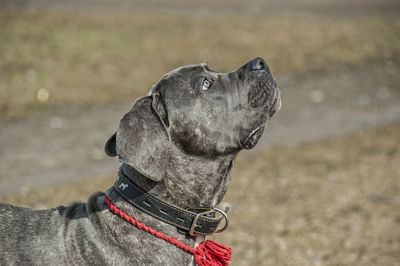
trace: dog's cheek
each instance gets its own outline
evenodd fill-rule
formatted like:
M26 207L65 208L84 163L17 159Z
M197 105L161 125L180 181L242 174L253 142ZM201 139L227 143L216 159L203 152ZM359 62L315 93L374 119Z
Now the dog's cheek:
M182 123L178 121L173 124L171 128L171 135L172 141L186 153L194 155L202 155L207 154L207 149L209 145L204 141L204 135L209 134L207 129L200 126L196 126L195 123Z

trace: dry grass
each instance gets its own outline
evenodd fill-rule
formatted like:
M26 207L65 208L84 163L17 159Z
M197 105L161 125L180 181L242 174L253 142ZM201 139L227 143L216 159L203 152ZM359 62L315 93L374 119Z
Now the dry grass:
M400 265L400 124L382 129L359 133L351 136L337 138L291 147L279 147L255 153L243 153L239 157L235 167L232 184L225 200L231 203L232 209L230 213L231 225L227 232L213 237L223 243L232 246L234 250L233 265ZM99 178L59 188L46 188L23 195L7 198L7 202L31 206L55 206L76 200L83 199L98 189L103 190L111 186L112 178Z
M138 14L130 16L94 16L29 13L8 13L0 12L0 113L13 116L23 114L33 108L61 104L98 104L142 95L165 73L178 66L191 63L208 62L218 71L227 71L242 64L253 57L261 56L267 59L274 73L289 72L303 74L318 71L328 71L342 65L354 66L367 61L399 60L400 50L400 18L369 17L345 18L338 19L307 16L285 16L267 17L233 16L228 14L217 16L174 16L160 13ZM49 99L39 103L37 97L40 88L49 93Z

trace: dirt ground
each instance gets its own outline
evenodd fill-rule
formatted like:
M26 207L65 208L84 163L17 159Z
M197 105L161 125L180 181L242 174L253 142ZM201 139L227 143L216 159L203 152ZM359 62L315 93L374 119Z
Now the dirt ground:
M166 72L181 65L207 61L216 71L229 71L255 56L265 57L282 91L283 108L269 124L259 145L253 150L240 153L233 172L233 181L224 202L231 204L231 225L226 233L211 237L234 248L233 265L400 265L400 45L400 3L392 0L346 0L218 1L193 1L173 0L167 5L160 0L108 1L74 1L0 1L0 199L7 202L41 209L85 200L93 192L106 189L113 183L118 165L117 160L106 157L102 149L105 141L113 132L119 120L135 98L143 94Z

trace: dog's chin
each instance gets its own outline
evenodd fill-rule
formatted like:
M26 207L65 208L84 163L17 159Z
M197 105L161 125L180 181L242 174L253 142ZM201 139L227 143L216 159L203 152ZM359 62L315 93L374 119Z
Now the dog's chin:
M254 147L258 142L258 141L261 137L264 131L265 125L266 124L263 124L252 131L245 139L242 144L242 146L246 149L250 149Z

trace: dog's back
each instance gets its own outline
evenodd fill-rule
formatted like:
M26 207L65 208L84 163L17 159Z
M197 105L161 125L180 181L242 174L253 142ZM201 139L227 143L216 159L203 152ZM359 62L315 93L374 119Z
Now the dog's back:
M76 203L67 207L61 206L55 209L41 210L36 210L0 203L0 233L2 240L0 247L0 265L62 265L80 263L73 258L80 258L73 253L78 251L78 255L82 250L88 254L94 252L93 247L96 247L95 239L98 233L92 223L93 213L96 209L96 200L100 194L95 194L89 199L88 203Z

